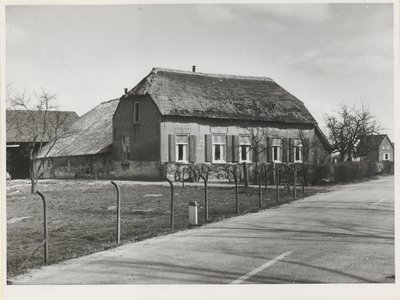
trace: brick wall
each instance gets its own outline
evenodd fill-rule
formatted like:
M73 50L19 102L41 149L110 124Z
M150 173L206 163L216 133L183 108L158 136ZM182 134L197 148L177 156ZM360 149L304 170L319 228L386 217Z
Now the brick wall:
M113 160L118 161L122 160L122 135L129 136L130 149L129 161L160 161L160 114L157 107L149 96L144 96L140 97L136 96L131 98L121 99L113 118ZM136 125L134 122L133 115L134 113L134 103L139 103L139 119Z

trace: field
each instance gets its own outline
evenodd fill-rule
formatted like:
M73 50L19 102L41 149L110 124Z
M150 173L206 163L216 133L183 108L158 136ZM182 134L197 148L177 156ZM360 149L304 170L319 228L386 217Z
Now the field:
M110 181L90 180L41 180L37 189L44 195L47 205L48 233L49 237L49 265L111 248L116 246L117 228L117 196L116 189ZM199 226L205 224L204 193L204 185L201 183L193 184L187 182L183 188L181 183L174 183L174 230L171 230L171 190L168 183L144 183L124 181L117 181L121 194L121 244L132 242L191 228L188 221L189 201L198 202L198 218ZM44 265L43 246L38 247L44 239L43 202L38 195L30 195L30 186L28 180L14 180L7 183L7 277L12 277L28 270ZM235 185L229 184L210 184L208 188L209 222L214 222L236 215ZM258 185L247 188L239 186L240 214L255 212L259 211ZM271 207L293 201L292 193L280 197L279 204L276 203L276 187L268 187L266 194L263 187L263 210ZM317 193L327 191L331 188L306 187L304 196L301 186L297 186L297 200ZM20 268L37 247L37 252Z

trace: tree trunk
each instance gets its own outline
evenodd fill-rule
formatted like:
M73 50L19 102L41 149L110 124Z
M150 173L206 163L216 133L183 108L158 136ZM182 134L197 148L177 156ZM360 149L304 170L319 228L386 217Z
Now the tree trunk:
M36 192L36 188L37 182L35 180L31 178L31 194L35 194Z
M341 159L340 157L341 162L344 162L345 158L345 152L341 152L340 155Z

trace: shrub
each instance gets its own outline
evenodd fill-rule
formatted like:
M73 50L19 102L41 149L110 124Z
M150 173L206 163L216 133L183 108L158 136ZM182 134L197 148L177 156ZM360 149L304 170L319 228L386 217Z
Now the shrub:
M350 182L358 180L362 180L366 178L369 178L375 175L375 163L370 161L361 161L357 162L351 162L341 163L334 166L334 182Z
M315 167L312 176L312 184L315 185L320 184L324 182L324 180L330 181L332 177L332 169L331 165L320 165Z

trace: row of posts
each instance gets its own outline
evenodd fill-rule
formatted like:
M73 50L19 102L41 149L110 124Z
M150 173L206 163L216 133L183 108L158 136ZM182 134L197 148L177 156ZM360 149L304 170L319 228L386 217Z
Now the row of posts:
M39 191L35 192L42 198L44 211L44 239L42 243L44 247L44 262L47 263L48 259L48 238L47 215L47 207L45 197ZM115 187L117 191L117 223L116 227L117 239L117 245L120 244L121 226L120 207L121 203L120 188L115 182L111 181L111 182ZM205 200L205 221L208 222L208 180L207 176L199 175L199 176L204 182L205 192L204 196ZM172 231L174 228L174 184L168 179L166 179L171 188L171 217L170 222ZM239 198L238 175L233 171L231 171L234 177L235 181L236 203L236 214L240 215L239 206ZM296 184L297 176L296 167L294 164L292 168L288 167L293 174L293 199L296 200ZM275 168L273 163L272 168L276 177L276 190L277 188L276 197L276 201L279 202L279 170ZM262 189L261 185L262 177L260 172L256 170L259 180L259 208L262 209ZM264 166L265 175L265 190L267 190L267 167L264 163L260 165ZM196 217L194 223L197 224L197 204L193 204L196 202L191 202L190 206L195 206L196 208L194 213ZM21 268L37 250L41 246L39 246L20 267ZM304 178L303 171L300 169L302 173L303 193L304 195Z

